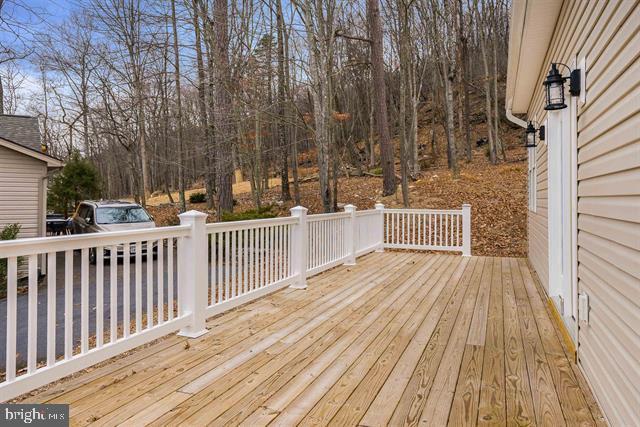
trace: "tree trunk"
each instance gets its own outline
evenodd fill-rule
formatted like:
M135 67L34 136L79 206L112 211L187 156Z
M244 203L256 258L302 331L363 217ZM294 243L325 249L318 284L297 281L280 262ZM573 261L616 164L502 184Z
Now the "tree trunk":
M399 24L399 60L400 65L399 122L400 155L401 177L401 181L403 204L405 208L409 208L408 179L408 148L407 125L407 100L409 65L409 51L407 6L403 0L397 0Z
M500 149L503 160L507 161L505 148L499 134L499 118L500 116L498 90L498 67L497 46L498 42L497 37L497 24L495 20L496 18L494 12L494 19L493 23L494 31L493 44L492 42L493 50L493 74L494 96L494 131L496 146ZM493 5L493 10L497 9L497 5Z
M371 87L369 91L369 104L370 108L369 111L369 142L370 152L369 165L372 169L376 165L375 146L375 110L373 98L373 87Z
M380 13L378 0L367 0L367 14L371 45L372 86L375 91L375 109L381 155L381 163L383 174L383 196L393 195L396 191L394 155L394 149L390 137L388 123L386 97L386 89L384 75L383 45L382 43L383 37L380 19Z
M482 30L479 38L480 40L481 54L483 62L484 72L485 108L486 106L486 126L489 143L489 154L491 163L496 164L497 160L496 151L496 147L493 132L491 97L491 84L489 73L489 68L487 56L484 30ZM480 18L478 10L476 10L477 17ZM478 19L479 23L480 19Z
M207 209L212 209L214 205L215 171L214 161L215 159L215 145L209 127L209 120L207 116L207 88L206 90L207 79L205 74L202 47L199 11L197 0L193 0L193 20L195 40L198 83L198 97L199 121L203 131L206 148L205 174L205 184L207 204Z
M291 145L291 164L294 192L294 201L297 206L301 205L300 186L298 172L298 157L297 134L297 126L288 126L289 138ZM283 25L285 65L285 87L287 96L287 100L285 112L287 119L293 121L290 103L292 98L291 91L291 86L289 52L289 35Z
M418 109L420 96L419 87L417 80L416 69L417 64L412 63L411 68L411 72L409 80L410 88L410 104L411 108L410 121L411 128L409 134L411 151L412 167L411 173L414 177L420 173L420 169L418 145Z
M223 212L233 212L233 193L232 184L233 172L232 151L233 147L232 140L234 136L231 128L230 117L231 99L230 92L231 88L228 52L229 45L228 34L228 5L227 0L214 0L213 13L213 38L212 42L214 62L216 66L215 93L216 107L215 112L217 164L216 170L217 176L218 219L220 219Z
M286 79L285 72L285 57L284 34L284 18L282 10L282 0L276 0L277 4L277 23L278 45L278 90L277 92L279 113L278 122L278 134L281 157L280 161L281 167L281 200L286 201L291 200L289 181L288 165L288 153L289 151L285 121L286 121L286 114L285 105L286 101L285 92Z
M177 112L176 116L177 124L178 175L178 184L180 209L182 213L186 211L185 187L184 166L183 128L182 119L181 86L180 83L180 66L179 47L176 18L175 5L175 0L171 0L174 56L176 95L176 106Z
M443 68L445 91L445 102L447 110L446 119L447 126L446 126L448 145L448 153L450 164L454 178L459 178L459 170L457 160L457 151L455 135L454 112L454 106L453 85L455 81L455 75L445 58L442 66Z
M310 53L310 73L313 88L312 95L315 129L315 137L319 175L320 195L324 212L331 212L331 206L329 180L329 150L331 146L331 113L332 91L330 77L332 70L332 48L334 33L327 28L331 23L322 16L314 16L312 2L307 0L303 7L303 13L306 29L307 42ZM313 27L314 22L318 22L318 28Z

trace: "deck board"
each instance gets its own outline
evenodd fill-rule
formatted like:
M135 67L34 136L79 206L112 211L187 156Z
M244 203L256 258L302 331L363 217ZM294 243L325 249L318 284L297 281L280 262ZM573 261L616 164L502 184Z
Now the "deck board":
M603 418L579 371L568 356L534 278L524 260L386 251L361 257L356 266L341 266L310 279L307 291L285 289L207 321L208 334L193 340L173 336L65 380L26 399L30 402L71 403L72 425L304 425L456 425L599 424Z

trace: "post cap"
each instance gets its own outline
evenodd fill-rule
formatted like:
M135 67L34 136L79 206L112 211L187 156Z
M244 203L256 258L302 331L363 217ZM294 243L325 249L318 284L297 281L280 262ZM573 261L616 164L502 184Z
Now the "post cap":
M207 218L208 214L195 210L191 210L186 212L185 212L178 215L179 218L203 218L201 217Z
M344 211L346 212L355 211L357 209L355 205L349 204L344 206Z
M292 208L291 207L290 211L292 215L298 214L305 214L309 211L308 210L306 207L300 206L296 206Z
M465 203L461 206L464 207L469 207L470 209L471 205L467 203Z
M381 203L376 203L375 205L375 209L384 209L385 205Z

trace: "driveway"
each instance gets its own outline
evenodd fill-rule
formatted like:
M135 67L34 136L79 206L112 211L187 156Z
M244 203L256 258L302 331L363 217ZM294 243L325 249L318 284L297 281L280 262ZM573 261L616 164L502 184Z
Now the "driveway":
M56 355L61 357L64 353L64 253L58 253L57 258L56 281ZM18 295L17 302L17 358L16 363L19 368L26 366L28 326L28 293ZM37 335L37 361L46 361L47 335L47 312L48 300L46 278L42 278L38 293L37 315L38 319ZM74 348L80 345L81 331L80 327L81 305L81 270L80 251L74 251L73 288L73 332ZM89 335L94 336L96 332L96 265L89 265ZM7 301L3 298L0 302L0 371L4 371L6 366ZM110 325L110 266L107 260L104 266L104 284L103 289L105 342L109 340L107 332ZM120 325L123 320L123 306L122 261L118 262L117 287L118 322ZM130 317L133 322L135 318L135 275L134 260L132 257L130 276ZM146 314L147 286L147 279L146 274L147 264L143 255L142 272L142 311ZM157 260L153 260L153 285L154 307L157 303L158 295ZM176 266L177 254L174 253L174 296L177 296L177 270ZM165 255L164 268L164 302L167 297L167 268Z

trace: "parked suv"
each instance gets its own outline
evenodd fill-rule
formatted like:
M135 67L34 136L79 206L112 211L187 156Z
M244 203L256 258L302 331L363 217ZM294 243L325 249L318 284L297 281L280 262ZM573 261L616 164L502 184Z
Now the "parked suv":
M156 226L152 216L139 204L123 201L102 200L98 201L84 201L79 204L72 218L72 233L79 234L101 232L131 230L136 229L155 228ZM119 245L117 256L123 257L123 246ZM104 248L104 258L110 258L110 252L108 248ZM91 262L95 261L95 248L90 251ZM146 255L146 242L142 242L142 253ZM135 246L130 244L130 255L135 254ZM157 248L154 243L154 253Z

